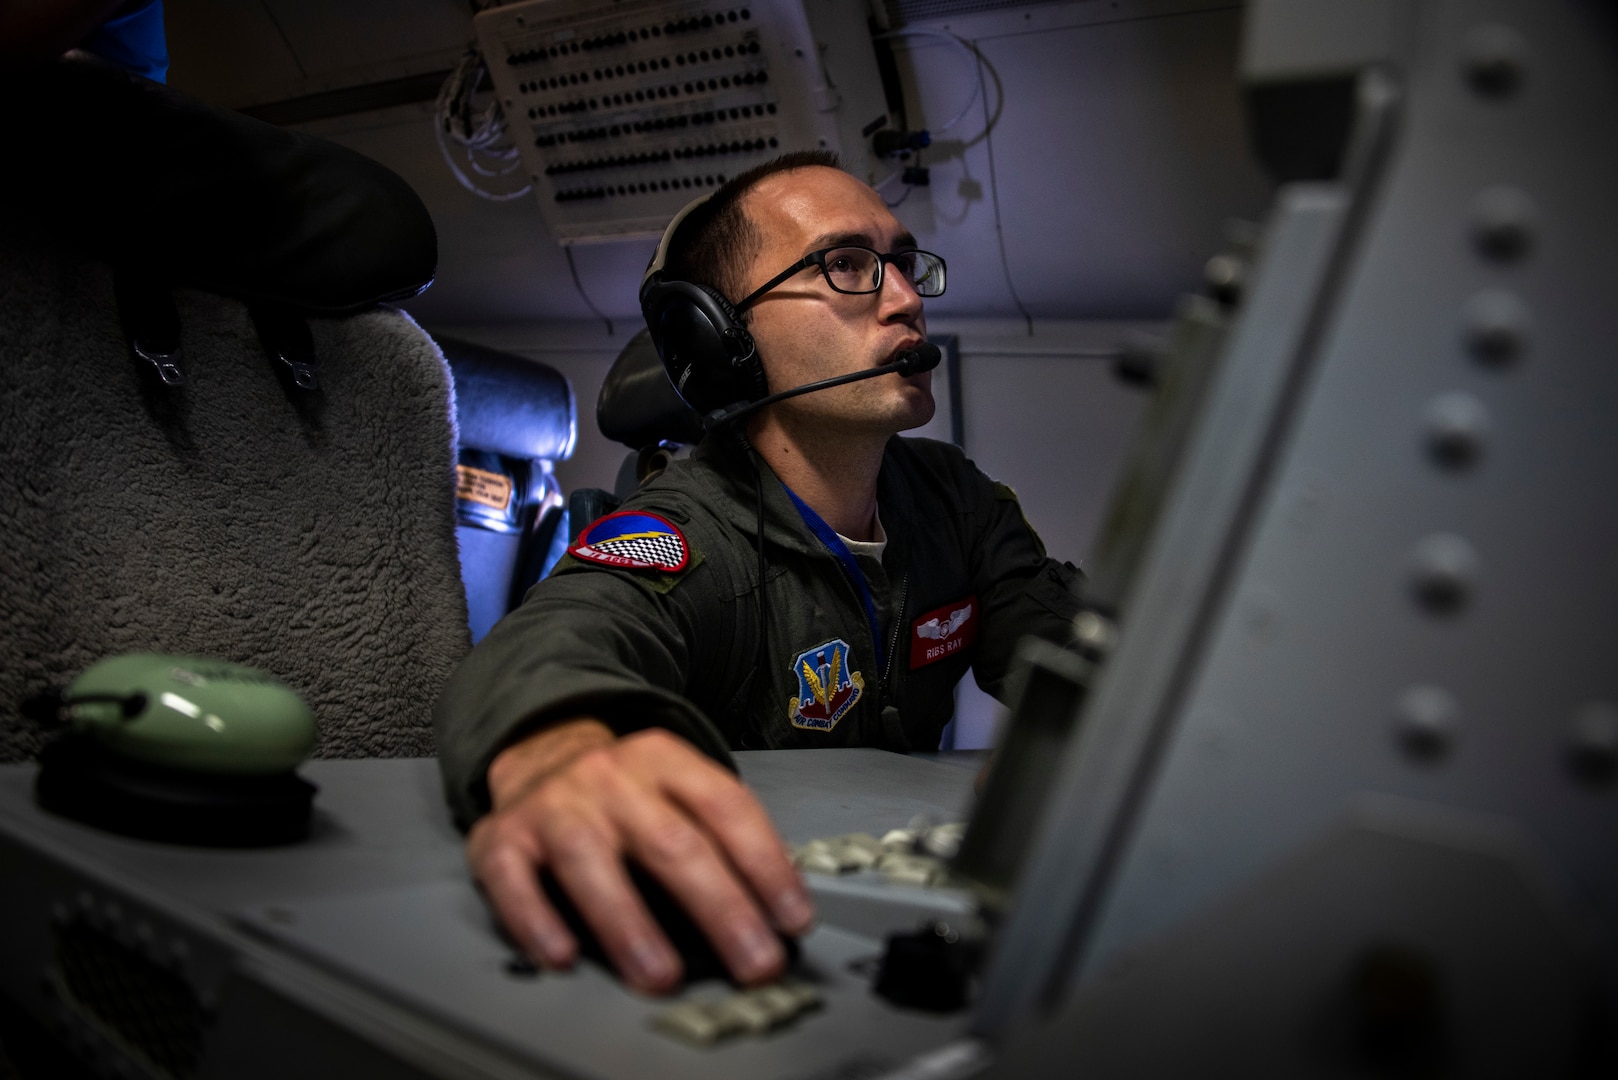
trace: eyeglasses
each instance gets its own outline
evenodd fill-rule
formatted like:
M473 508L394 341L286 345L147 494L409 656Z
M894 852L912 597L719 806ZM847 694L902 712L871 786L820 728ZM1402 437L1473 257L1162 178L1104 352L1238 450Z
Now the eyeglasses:
M945 292L946 266L942 256L916 249L886 255L862 246L838 246L812 252L757 289L734 307L738 313L750 307L763 295L803 270L812 266L820 268L827 283L834 291L847 294L868 294L878 292L882 285L885 265L892 264L922 297L937 297Z

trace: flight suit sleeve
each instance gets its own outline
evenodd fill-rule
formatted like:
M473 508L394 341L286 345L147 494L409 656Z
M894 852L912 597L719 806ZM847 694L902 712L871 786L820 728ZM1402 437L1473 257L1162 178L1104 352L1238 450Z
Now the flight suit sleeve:
M976 517L982 526L971 548L971 575L982 609L982 624L973 669L975 679L984 691L1004 703L1008 694L1006 679L1012 668L1018 642L1028 634L1061 643L1071 641L1073 621L1081 609L1078 589L1084 575L1074 565L1050 559L1040 538L1026 520L1015 494L1008 486L990 480L975 470Z
M464 829L490 808L486 769L501 749L547 724L580 715L596 716L622 735L653 726L671 729L723 764L732 764L726 743L716 728L683 694L692 660L687 643L702 640L695 628L725 623L718 615L710 568L699 563L675 582L652 572L604 569L577 564L565 566L531 590L528 599L481 640L449 680L433 711L442 775L457 823Z

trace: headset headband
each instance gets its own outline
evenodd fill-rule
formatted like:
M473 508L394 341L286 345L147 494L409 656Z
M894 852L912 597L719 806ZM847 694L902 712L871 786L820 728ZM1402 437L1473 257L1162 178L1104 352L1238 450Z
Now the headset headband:
M662 273L667 261L669 248L683 223L700 207L707 203L712 197L713 191L699 196L685 205L674 217L665 229L641 283L642 293L653 281L654 277Z

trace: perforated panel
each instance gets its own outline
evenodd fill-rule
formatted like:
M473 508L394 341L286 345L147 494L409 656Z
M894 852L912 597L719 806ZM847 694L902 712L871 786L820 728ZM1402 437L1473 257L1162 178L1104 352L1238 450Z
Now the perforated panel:
M886 112L863 6L855 0L733 0L729 2L630 0L605 9L590 0L535 0L485 11L476 18L477 33L509 125L553 236L564 243L658 234L681 205L738 173L785 151L818 148L836 149L855 174L867 174L864 128L880 121Z
M173 971L156 966L151 959L83 922L74 922L56 929L56 967L61 991L73 1007L96 1019L118 1038L126 1050L139 1056L157 1075L183 1080L195 1075L202 1041L202 1011L191 988Z

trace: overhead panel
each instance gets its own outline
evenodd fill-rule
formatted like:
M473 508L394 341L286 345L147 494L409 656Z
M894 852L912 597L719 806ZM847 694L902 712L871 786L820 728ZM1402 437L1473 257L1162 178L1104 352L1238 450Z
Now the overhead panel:
M628 0L605 7L595 0L534 0L486 10L475 18L478 39L516 144L552 235L563 244L657 235L681 206L748 168L787 151L822 148L838 151L849 170L872 180L866 132L884 124L886 109L864 5L858 0Z

